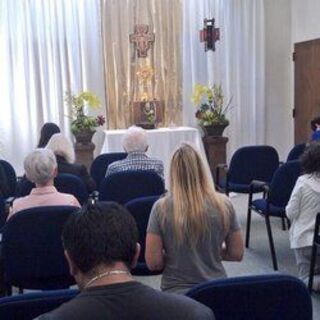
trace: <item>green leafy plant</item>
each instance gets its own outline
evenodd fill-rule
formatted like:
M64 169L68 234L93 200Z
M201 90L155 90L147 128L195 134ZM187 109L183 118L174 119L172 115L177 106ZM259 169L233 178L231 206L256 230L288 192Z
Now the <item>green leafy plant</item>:
M198 120L199 126L228 125L229 121L226 117L226 113L231 105L231 98L225 106L224 101L224 97L221 85L206 86L200 84L196 84L194 88L193 94L191 100L192 102L197 108L195 115Z
M66 93L65 99L71 109L72 116L71 129L71 133L76 134L83 132L94 132L98 126L102 126L105 122L105 118L101 115L94 117L86 115L86 108L98 109L101 104L99 98L93 93L89 91L84 91L76 95L70 93Z

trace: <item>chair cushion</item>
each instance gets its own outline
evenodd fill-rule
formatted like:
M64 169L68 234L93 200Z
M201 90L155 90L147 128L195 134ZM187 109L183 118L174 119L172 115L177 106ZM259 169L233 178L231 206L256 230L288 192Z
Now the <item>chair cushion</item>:
M232 183L229 182L229 192L244 193L249 193L250 191L250 184L246 184ZM257 186L253 188L253 193L260 193L264 191L262 187ZM226 184L225 180L219 184L219 188L226 190Z
M267 211L267 201L264 199L258 199L252 201L252 209L263 215L265 215ZM275 216L280 217L285 216L285 208L283 207L278 207L271 204L270 203L269 210L269 216Z

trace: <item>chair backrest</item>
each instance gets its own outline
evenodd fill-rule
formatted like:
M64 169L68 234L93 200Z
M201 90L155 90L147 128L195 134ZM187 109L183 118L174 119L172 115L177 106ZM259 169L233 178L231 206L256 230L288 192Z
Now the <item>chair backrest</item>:
M5 172L8 184L8 192L2 196L4 196L4 198L13 197L15 196L16 189L17 183L17 178L16 173L12 165L8 162L4 160L0 160L0 164L1 164Z
M5 281L8 285L32 289L56 289L65 288L74 283L74 279L70 276L68 267L64 255L61 238L62 228L69 216L79 208L71 206L52 206L48 207L40 207L24 210L16 213L5 225L3 229L2 240L2 255L4 263Z
M77 176L70 174L63 173L65 174L60 174L55 178L54 183L55 186L59 192L71 194L78 200L81 205L85 204L88 200L89 195L85 184L82 179Z
M141 246L141 250L138 262L145 263L145 248L146 232L150 214L152 208L154 204L159 198L159 196L150 196L144 197L134 199L125 204L125 206L135 219L138 228L139 234L139 242Z
M241 184L250 184L252 180L259 180L269 182L271 181L273 174L279 165L279 157L277 151L271 146L262 145L260 146L248 146L240 148L234 153L231 159L228 172L228 178L229 182Z
M280 207L285 207L289 200L293 189L297 180L301 173L301 165L299 160L293 160L288 162L287 162L280 166L276 171L270 184L269 197L268 195L269 202L273 205Z
M113 162L126 158L127 154L128 153L122 152L115 152L111 153L108 153L102 154L96 157L93 161L90 170L90 174L95 181L97 186L97 189L99 189L100 184L104 177L105 177L108 166Z
M60 174L55 178L54 183L55 187L59 192L71 194L75 196L81 205L87 202L89 197L87 189L82 179L75 175L69 174L63 173L65 174ZM31 190L35 187L35 184L29 181L29 180L25 178L19 183L18 188L17 195L18 197L22 197L30 194Z
M43 314L51 311L57 308L62 304L70 300L76 296L80 291L73 289L65 289L63 290L59 290L45 291L33 293L29 293L17 295L6 297L0 299L0 319L8 319L31 320Z
M303 153L306 147L306 144L304 143L300 144L298 144L293 147L290 151L287 157L287 161L298 160L299 158Z
M161 177L157 173L153 171L139 170L134 171L132 170L127 171L115 173L103 179L100 185L99 192L99 201L114 201L119 203L124 204L133 199L146 196L159 195L164 194L164 183Z
M272 275L264 275L233 278L229 278L218 280L213 280L199 285L190 290L187 295L212 309L217 320L253 320L257 319L262 320L312 320L312 305L310 296L306 287L300 280L292 276L286 275L274 274Z

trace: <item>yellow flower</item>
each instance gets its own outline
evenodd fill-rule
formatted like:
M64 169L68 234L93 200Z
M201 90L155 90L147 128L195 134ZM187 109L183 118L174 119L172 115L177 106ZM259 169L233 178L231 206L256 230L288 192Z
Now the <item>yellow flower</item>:
M86 103L91 107L94 109L98 109L99 108L101 103L100 102L99 98L96 95L89 91L83 91L77 96L74 97L79 101L79 103L83 105Z

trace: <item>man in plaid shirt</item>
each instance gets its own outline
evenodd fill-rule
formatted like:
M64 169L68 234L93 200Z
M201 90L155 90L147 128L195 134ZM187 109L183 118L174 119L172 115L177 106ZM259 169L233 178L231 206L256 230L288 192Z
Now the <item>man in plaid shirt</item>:
M164 178L164 169L162 161L154 158L149 157L146 153L148 146L147 135L144 129L139 127L133 126L128 129L123 140L123 146L124 150L128 153L127 157L123 160L116 161L110 164L107 169L106 176L119 172L130 170L152 170L156 172L160 177Z

